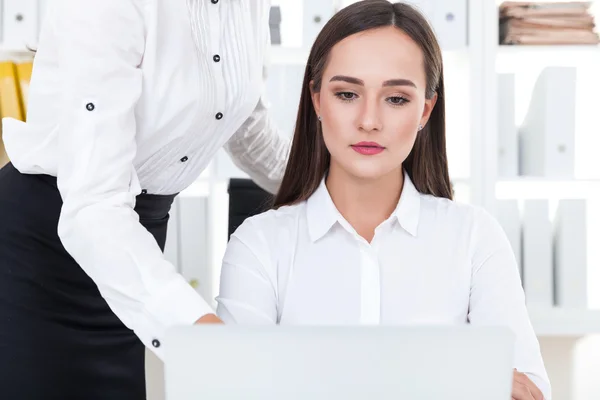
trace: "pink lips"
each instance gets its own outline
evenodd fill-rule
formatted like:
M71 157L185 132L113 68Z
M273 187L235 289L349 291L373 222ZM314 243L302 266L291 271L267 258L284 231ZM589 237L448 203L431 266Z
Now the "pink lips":
M377 143L375 142L360 142L351 146L355 151L361 154L366 155L375 155L381 153L385 148Z

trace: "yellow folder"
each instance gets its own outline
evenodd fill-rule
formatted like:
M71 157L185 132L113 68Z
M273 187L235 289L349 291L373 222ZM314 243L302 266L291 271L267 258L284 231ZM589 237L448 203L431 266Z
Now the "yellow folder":
M23 120L24 118L23 110L21 100L20 84L18 84L16 67L14 63L9 61L0 62L0 118L11 117L16 119ZM3 146L1 128L0 129L0 167L4 165L9 161Z
M21 62L16 65L17 73L17 78L19 83L20 95L20 100L23 117L26 117L27 113L27 108L29 91L29 87L32 74L33 66L33 62L31 61L29 62Z
M0 113L2 118L11 117L20 120L24 119L20 95L20 86L18 83L16 68L14 62L4 61L0 63Z

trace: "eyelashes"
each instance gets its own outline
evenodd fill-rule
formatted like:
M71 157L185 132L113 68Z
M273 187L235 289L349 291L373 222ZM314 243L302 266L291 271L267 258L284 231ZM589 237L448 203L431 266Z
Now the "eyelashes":
M358 99L358 95L355 92L341 91L334 94L337 98L344 102L350 103ZM391 96L386 98L386 102L392 106L396 107L400 107L409 102L409 100L402 96Z
M350 102L356 99L357 97L358 96L354 93L350 92L338 92L334 95L343 101Z

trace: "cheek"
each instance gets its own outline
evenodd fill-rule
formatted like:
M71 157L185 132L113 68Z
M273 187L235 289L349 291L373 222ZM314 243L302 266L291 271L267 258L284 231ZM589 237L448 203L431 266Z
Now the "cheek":
M345 103L334 97L328 94L321 97L321 114L324 119L332 123L336 122L336 117L338 117L345 112L348 113L348 103Z
M386 117L386 131L390 132L390 140L394 143L396 147L400 145L403 148L405 144L411 147L416 139L421 115L415 110L406 109L399 112L397 109L395 113L389 113Z
M417 129L411 126L412 127L406 127L402 130L398 130L396 135L394 137L394 153L396 157L404 159L406 158L412 149L416 140L418 134Z
M386 126L393 127L397 130L403 131L407 131L412 129L417 130L419 124L423 113L423 106L420 101L414 100L408 103L407 103L400 107L386 107L383 116L385 119L384 121Z
M331 145L333 146L342 142L345 143L351 138L352 130L352 107L335 99L323 99L321 103L321 111L324 140L328 147Z

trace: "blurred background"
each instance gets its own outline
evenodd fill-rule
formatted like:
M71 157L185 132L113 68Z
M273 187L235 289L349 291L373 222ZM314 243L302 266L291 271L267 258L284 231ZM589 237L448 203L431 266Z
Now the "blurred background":
M532 323L538 335L556 400L600 400L600 210L600 99L600 50L595 22L600 2L522 2L518 4L493 0L413 0L433 25L443 49L447 103L447 143L451 177L457 201L480 205L494 214L504 227L518 260ZM266 198L222 151L194 185L179 195L173 208L166 255L206 299L212 302L218 290L219 267L230 232L250 213L257 212ZM272 40L267 94L273 115L283 135L292 135L307 54L319 30L336 11L354 1L348 0L273 0L270 19ZM34 54L27 47L35 48L46 5L52 0L0 0L0 116L26 119L28 86ZM149 399L162 400L162 366L150 353L147 361ZM0 141L0 166L8 161Z

